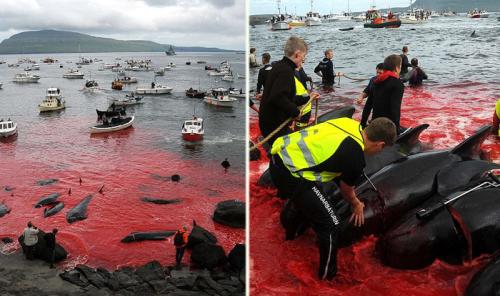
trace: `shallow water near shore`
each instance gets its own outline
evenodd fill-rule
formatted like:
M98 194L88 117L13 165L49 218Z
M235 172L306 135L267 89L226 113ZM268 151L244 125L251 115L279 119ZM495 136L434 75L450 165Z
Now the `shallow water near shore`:
M409 58L417 57L429 77L422 87L412 88L406 87L401 112L401 124L406 127L426 123L431 125L419 138L434 149L450 149L472 134L483 125L491 124L495 103L500 92L500 80L495 65L500 58L500 53L496 47L500 37L500 27L495 18L474 20L458 17L432 20L422 25L403 25L398 29L365 29L355 22L337 22L313 28L297 28L284 32L271 32L266 25L250 29L250 47L256 47L258 56L264 52L270 52L273 60L281 59L284 42L291 35L301 36L309 43L310 49L304 69L316 81L321 79L312 72L327 47L335 50L334 64L336 70L356 78L367 78L373 76L375 65L390 53L400 53L403 45L408 45L410 49ZM311 230L295 241L284 242L284 232L278 219L283 203L275 197L275 191L257 186L257 180L267 167L267 159L250 163L250 207L252 215L250 221L250 238L252 259L251 292L273 295L426 295L462 295L470 279L479 268L488 261L486 257L481 257L461 266L453 266L437 260L430 266L421 270L409 271L397 270L383 266L375 252L376 237L366 238L350 247L341 249L338 255L338 275L332 282L320 282L316 276L319 260L315 234ZM338 82L334 92L319 91L322 96L319 106L319 114L337 107L353 105L357 108L353 118L360 120L362 106L354 102L367 83L341 78L339 87ZM500 139L492 135L487 138L482 147L484 157L500 164ZM260 135L256 113L251 110L250 125L250 138L255 139ZM341 32L337 28L355 26L353 31ZM255 88L257 71L253 71L251 88ZM469 37L474 29L479 37L474 38Z
M58 267L69 267L81 263L113 269L125 265L140 265L155 259L166 265L174 262L175 251L171 239L164 241L149 241L125 244L119 241L133 231L175 230L184 225L190 226L193 221L215 233L224 249L229 252L235 244L244 242L244 231L215 224L211 218L215 205L222 200L233 199L244 200L244 133L245 104L242 99L233 109L223 110L207 105L200 100L185 97L184 90L190 87L206 89L217 86L244 88L244 80L236 79L232 84L210 78L204 69L205 64L197 64L198 59L216 67L223 61L229 60L234 73L244 73L243 55L228 53L182 53L170 58L163 53L96 53L89 54L25 55L39 62L41 70L33 72L42 77L38 84L16 84L10 81L27 63L17 68L8 68L6 64L0 65L0 79L4 84L0 94L0 117L10 117L18 123L18 137L0 144L0 160L2 167L0 174L0 200L12 209L11 213L0 219L0 237L17 238L29 220L44 230L59 228L58 241L69 251L70 257ZM96 120L95 109L105 110L111 97L123 97L139 85L149 85L153 79L153 72L126 72L139 79L139 83L124 87L123 92L109 89L116 74L110 70L98 71L100 63L121 63L132 58L136 60L151 59L155 66L165 66L172 61L177 67L156 78L156 83L174 87L172 94L160 96L145 96L143 104L127 108L127 113L136 116L133 127L119 132L90 136L88 129ZM61 75L74 66L79 56L104 60L84 67L80 71L98 81L102 90L91 93L81 91L86 79L64 80ZM66 101L66 110L48 115L39 115L37 105L44 97L46 89L51 86L59 87ZM205 119L205 138L201 143L191 144L182 141L181 128L183 121L191 118L194 112ZM44 219L42 210L32 206L43 196L59 191L66 208L54 216ZM65 215L88 194L93 194L86 220L68 224ZM182 199L179 204L157 205L140 201L144 196L168 199ZM59 181L51 185L39 186L36 181L55 177ZM232 165L226 174L219 163L227 157ZM59 63L48 65L38 61L48 56L57 59ZM20 56L0 56L8 63L15 63ZM168 180L172 174L179 174L182 179L178 183ZM4 186L14 187L12 191L4 191ZM104 184L103 193L97 192ZM184 65L189 59L192 65ZM187 253L184 262L190 259Z

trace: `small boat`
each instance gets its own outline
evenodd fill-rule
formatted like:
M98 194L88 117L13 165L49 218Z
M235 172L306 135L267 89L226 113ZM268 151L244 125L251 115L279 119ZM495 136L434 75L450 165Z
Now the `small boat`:
M40 68L39 64L36 64L36 63L32 65L31 68L33 70L40 70Z
M291 28L291 27L288 22L284 21L276 21L271 24L271 30L275 31L286 30L290 30Z
M77 70L70 69L70 71L63 74L63 78L72 79L83 79L84 75L84 74Z
M134 77L130 77L127 76L123 77L119 79L116 80L120 82L123 84L131 84L136 83L139 81Z
M98 120L99 124L90 127L90 134L99 133L105 133L112 132L125 129L132 126L133 122L135 118L134 116L128 117L123 117L126 116L125 110L126 109L122 108L118 110L104 111L100 111L96 109L98 116Z
M173 47L172 46L171 44L169 48L166 52L165 51L166 55L171 56L176 55L176 54Z
M122 90L123 86L123 83L119 80L114 80L111 84L111 88L115 90Z
M92 91L98 89L98 85L97 81L93 80L87 80L85 84L84 90L87 90Z
M229 88L229 97L238 98L246 98L246 94L243 91L243 89Z
M305 25L308 26L317 26L321 25L322 22L319 13L315 12L312 12L312 0L311 3L311 11L307 13L305 21Z
M205 68L205 70L215 70L215 68L210 65L206 65Z
M166 66L162 69L165 71L171 71L172 69L172 67L170 66Z
M244 79L247 77L244 75L240 75L242 74L237 73L237 78L240 79Z
M14 82L21 83L37 83L40 78L40 76L26 72L24 73L20 73L15 75Z
M197 64L205 64L208 62L204 61L197 61Z
M206 97L205 95L204 102L205 102L212 105L223 107L233 107L234 103L238 100L237 99L229 97L229 92L227 89L221 88L214 88Z
M206 94L206 92L201 91L191 88L187 90L186 91L185 93L187 97L194 98L204 98Z
M10 118L5 121L2 118L0 121L0 138L6 138L15 135L17 132L17 123L14 123Z
M191 65L191 63L192 62L188 61L187 60L186 65Z
M143 94L156 95L169 94L174 89L172 88L167 86L163 86L158 84L152 83L150 88L146 87L137 87L135 93L138 94Z
M354 29L354 27L350 27L346 28L339 28L340 31L349 31Z
M24 68L24 71L29 72L27 71L32 71L32 68L29 66L28 66Z
M224 76L230 73L227 71L221 71L217 69L215 69L207 73L210 76Z
M489 13L487 11L479 10L477 8L472 11L468 12L467 16L470 18L489 18Z
M165 71L164 69L158 69L154 71L154 74L157 76L163 76Z
M133 92L132 94L128 95L126 95L124 99L112 99L111 104L112 106L113 104L116 106L126 106L140 104L144 103L142 101L143 97L141 96L135 96Z
M195 117L191 120L186 120L183 125L182 128L182 136L185 141L195 142L200 141L203 139L204 131L203 123L203 119Z
M300 27L305 26L305 22L296 18L292 18L294 19L289 20L288 24L292 27Z
M175 68L177 66L172 62L171 62L167 65L170 66L171 68Z
M55 88L51 87L53 88L48 88L47 91L45 99L38 105L40 112L47 112L60 110L65 109L65 101L62 96L59 88Z
M234 80L234 75L233 77L232 73L227 73L229 74L225 74L222 78L222 80L229 82L233 82Z
M2 89L3 85L4 84L0 82L0 89Z

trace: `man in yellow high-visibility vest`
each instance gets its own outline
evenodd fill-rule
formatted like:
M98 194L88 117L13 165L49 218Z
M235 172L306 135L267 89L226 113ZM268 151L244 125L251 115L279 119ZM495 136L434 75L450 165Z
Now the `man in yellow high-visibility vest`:
M492 132L497 135L500 136L500 98L499 98L496 103L496 107L493 116L493 125Z
M375 118L363 131L359 122L349 118L333 119L278 138L274 143L271 149L272 158L270 166L270 172L274 183L278 189L278 195L282 198L289 198L299 213L297 219L301 220L293 227L298 227L301 221L311 223L318 236L320 256L319 277L323 279L331 279L336 275L337 231L339 220L329 202L322 191L321 184L336 179L340 180L340 190L343 196L352 206L352 215L350 220L357 226L364 225L364 204L357 198L353 187L357 179L362 175L365 164L364 154L370 155L378 153L386 146L393 145L396 138L396 126L390 119L383 117ZM294 239L288 234L298 232L287 228L287 239Z

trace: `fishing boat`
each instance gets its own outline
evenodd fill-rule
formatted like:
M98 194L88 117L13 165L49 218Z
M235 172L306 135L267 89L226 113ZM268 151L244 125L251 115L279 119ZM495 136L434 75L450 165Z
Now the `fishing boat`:
M322 22L319 13L310 11L312 12L310 12L307 13L305 23L306 26L317 26L321 25Z
M487 18L489 17L489 13L487 11L479 10L477 8L472 11L469 11L467 15L470 18Z
M243 89L229 88L229 97L238 98L245 98L246 96L246 95L243 91Z
M98 85L97 81L93 80L87 80L85 84L85 85L84 89L87 90L92 91L98 89Z
M202 118L193 117L193 119L184 121L184 123L182 127L182 136L185 141L194 142L201 141L203 138L204 133L203 120Z
M233 82L234 80L234 75L233 77L232 73L228 73L224 75L221 79L228 82Z
M277 16L273 16L271 22L271 30L276 31L285 30L289 30L292 28L291 27L285 19L285 16L281 14L280 5L281 0L277 0L278 15Z
M44 100L38 105L40 112L47 112L60 110L65 109L65 101L62 96L59 88L56 88L52 87L47 89L46 95Z
M167 94L172 93L170 92L174 89L172 88L167 86L163 86L155 83L153 81L150 88L148 87L137 87L135 93L138 94L158 95Z
M98 117L98 124L94 125L95 126L90 127L90 134L101 133L105 133L117 131L125 129L132 126L133 122L135 118L134 116L129 117L125 117L126 113L124 108L116 109L113 110L103 111L96 110Z
M187 97L194 98L204 98L206 96L206 92L198 90L191 88L187 90L186 89L185 93Z
M162 69L165 71L171 71L172 69L172 67L170 66L166 66Z
M35 70L40 70L40 68L39 64L36 64L36 63L32 65L31 68L31 69L37 71Z
M161 68L162 69L158 69L154 71L154 74L157 76L163 76L165 71L165 69Z
M400 20L392 15L392 13L389 13L388 17L384 18L380 15L378 11L373 8L367 11L367 23L363 24L365 28L397 28L401 26L401 20Z
M136 83L139 81L134 77L125 76L116 80L120 82L123 84L131 84Z
M120 106L125 106L141 104L143 103L142 99L144 98L141 96L135 96L134 92L129 95L126 95L125 98L119 99L113 98L111 101L111 105Z
M17 123L14 123L10 118L5 121L2 118L0 121L0 138L6 138L15 135L17 132Z
M204 102L205 102L212 105L223 107L233 107L234 103L238 100L229 96L229 92L227 89L223 88L216 88L211 90L211 92L204 97Z
M64 74L63 73L63 78L72 79L83 79L84 75L84 74L77 70L70 69L69 71Z
M176 55L176 54L173 47L172 46L171 44L169 48L166 52L165 51L166 55L171 56Z
M123 83L119 80L113 80L111 84L111 88L115 90L122 90L123 88Z
M14 79L14 82L21 83L37 83L40 78L40 76L26 72L17 74L16 75Z

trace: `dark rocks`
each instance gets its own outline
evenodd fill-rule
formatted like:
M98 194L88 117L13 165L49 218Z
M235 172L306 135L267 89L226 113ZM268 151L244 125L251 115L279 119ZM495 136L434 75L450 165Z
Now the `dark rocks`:
M245 203L237 200L227 200L218 203L213 216L213 220L218 223L228 226L236 228L245 228Z
M217 243L217 238L211 233L207 230L200 226L196 225L196 221L192 224L194 225L190 234L188 238L188 241L187 248L192 248L198 244L205 242L206 243L210 243L214 244Z
M49 185L54 183L58 182L58 179L44 179L37 181L37 184L41 186Z
M108 278L107 278L96 271L96 270L89 267L85 265L80 264L75 267L76 272L77 271L78 271L85 276L89 283L100 289L106 287L106 285Z
M136 274L144 281L149 283L156 280L164 280L165 278L165 274L161 265L158 261L152 261L140 267L136 270Z
M221 246L208 243L200 243L195 246L192 250L191 255L191 261L198 267L211 269L216 267L225 265L227 262L227 258L223 249Z
M87 287L89 284L89 282L86 277L77 270L70 270L59 274L59 275L62 279L74 284L83 288Z
M261 157L261 153L259 149L257 148L258 149L250 150L250 161L256 161L260 159ZM249 147L250 149L256 144L251 141L249 143Z
M175 174L171 176L171 180L174 182L179 182L180 180L180 175L176 174Z
M246 264L245 249L245 245L243 244L236 244L234 248L229 252L228 257L228 262L233 269L239 270L244 269Z
M149 197L142 197L141 200L145 202L148 202L156 204L173 204L180 203L181 201L181 199L161 199Z
M45 233L40 229L38 235L38 241L34 248L33 254L35 258L43 260L50 263L51 256L50 252L46 245L44 237ZM67 258L67 251L60 245L56 242L55 255L55 262L61 261ZM22 234L18 239L18 240L23 250L23 253L25 253L25 249L26 247L24 243L24 237Z

